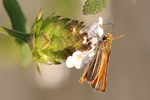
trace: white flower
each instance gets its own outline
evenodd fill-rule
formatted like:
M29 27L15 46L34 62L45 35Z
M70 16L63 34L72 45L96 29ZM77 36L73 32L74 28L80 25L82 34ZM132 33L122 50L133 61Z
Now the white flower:
M102 17L99 17L99 21L98 24L102 25L103 24L103 20Z
M79 69L83 67L84 65L85 64L89 62L89 55L86 53L79 51L77 51L73 53L73 55L68 57L66 61L66 66L69 68L75 67L75 68Z
M97 23L92 24L92 25L88 31L88 38L92 38L97 36L98 35L100 37L102 37L104 33L102 26L103 22L102 17L99 17L99 22Z
M87 33L89 33L86 35L88 35L87 37L83 37L84 41L81 43L85 44L87 43L87 39L90 38L91 45L89 46L93 47L88 51L84 52L79 51L75 51L72 56L69 56L66 61L66 66L69 68L75 67L75 68L79 69L83 67L85 63L86 64L88 63L91 58L92 60L92 58L95 54L95 47L97 43L99 40L100 39L103 37L104 33L102 26L103 21L101 16L100 18L99 16L99 21L98 23L94 23L90 28ZM96 37L98 36L99 38Z

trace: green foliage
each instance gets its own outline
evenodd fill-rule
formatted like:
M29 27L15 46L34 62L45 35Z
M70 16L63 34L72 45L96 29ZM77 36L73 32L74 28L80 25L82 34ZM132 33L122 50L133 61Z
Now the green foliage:
M86 15L96 14L100 12L105 8L106 8L109 2L109 0L87 0L85 3L84 7L83 8L83 14Z
M19 31L23 32L27 32L26 27L26 20L17 1L15 0L3 0L3 4L8 14L11 21L12 27L13 29ZM29 46L24 42L19 40L16 40L18 44L19 44L21 48L22 62L21 66L24 67L25 67L30 64L32 57L31 53L29 52L30 50Z

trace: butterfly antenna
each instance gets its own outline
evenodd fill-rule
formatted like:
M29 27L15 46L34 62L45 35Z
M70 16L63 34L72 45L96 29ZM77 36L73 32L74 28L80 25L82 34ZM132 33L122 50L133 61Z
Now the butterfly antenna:
M105 25L111 25L111 29L110 29L109 33L111 33L113 28L113 24L112 23L108 23L106 24L102 24Z
M112 23L108 23L106 24L102 24L105 25L111 25L112 26L109 32L110 34L113 28L113 24ZM113 40L124 36L125 35L120 35L120 36L113 38Z

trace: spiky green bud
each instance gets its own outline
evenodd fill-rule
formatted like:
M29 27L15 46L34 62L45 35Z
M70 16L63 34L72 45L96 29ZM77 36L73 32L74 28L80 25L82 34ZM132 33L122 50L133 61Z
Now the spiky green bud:
M79 31L84 27L83 22L79 22L76 20L70 20L72 19L62 17L55 14L50 15L50 16L45 19L42 19L43 15L43 11L41 9L32 27L32 33L33 35L29 42L32 51L33 57L34 55L35 60L41 63L48 64L59 64L67 59L68 56L72 55L73 52L77 49L81 51L84 50L85 45L82 43L84 39L83 38L83 34L79 34Z

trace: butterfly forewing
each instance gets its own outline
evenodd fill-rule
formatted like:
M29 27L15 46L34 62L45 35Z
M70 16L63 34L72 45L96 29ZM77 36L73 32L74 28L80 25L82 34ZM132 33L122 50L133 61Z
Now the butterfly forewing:
M98 59L102 57L101 52L100 50L100 52L96 52L97 54L96 53L93 59L92 59L88 66L88 68L86 76L86 81L91 81L91 83L94 79L95 81L95 77L96 78L98 74L100 69L99 64L103 63L102 62L101 60L103 59Z
M99 65L100 69L99 72L95 80L91 83L91 87L95 90L101 92L105 92L107 83L107 75L108 67L107 58L108 58L105 49L101 54L103 58L102 57L103 60L100 66Z
M85 69L83 75L79 81L81 83L85 81L86 80L90 85L91 83L91 87L95 90L101 92L105 92L107 84L107 79L108 67L110 52L112 40L113 39L112 35L108 33L109 34L105 34L106 38L107 38L109 39L105 40L101 43L99 43L98 48L96 51L96 53L93 58L89 63Z

